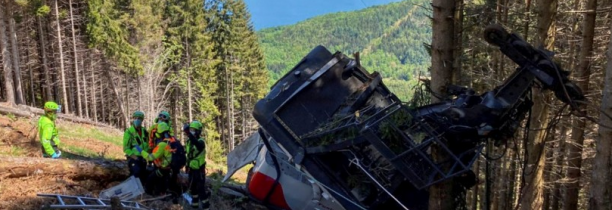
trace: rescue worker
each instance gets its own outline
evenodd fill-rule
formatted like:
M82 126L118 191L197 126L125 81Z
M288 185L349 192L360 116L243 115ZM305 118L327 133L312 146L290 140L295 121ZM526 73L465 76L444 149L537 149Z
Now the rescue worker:
M174 133L172 127L172 122L170 119L170 114L166 111L161 111L158 116L154 120L154 124L150 127L149 132L149 149L153 149L155 146L155 135L157 127L160 122L164 122L170 127L169 134L174 137ZM147 151L150 152L150 150Z
M206 151L205 140L201 135L203 126L201 122L197 121L193 121L190 123L184 125L183 130L188 138L186 142L187 164L186 170L187 170L189 177L189 190L192 197L191 207L195 209L200 208L205 209L209 209L209 203L205 185L206 175Z
M171 174L171 170L169 166L171 162L172 158L172 154L171 149L169 144L170 136L169 132L171 127L165 122L161 122L157 124L156 134L155 132L154 137L156 144L151 153L148 152L137 145L135 147L137 150L145 160L154 162L155 170L148 176L146 185L145 189L147 190L149 194L165 194L168 189L168 184Z
M132 116L132 122L130 127L125 130L123 140L123 148L125 155L127 159L130 175L140 179L144 184L146 177L146 169L147 163L141 154L136 148L135 146L138 146L145 151L149 151L148 138L148 133L146 129L142 124L144 119L144 112L140 111L135 111Z
M55 159L60 158L62 152L58 149L60 142L58 135L58 131L56 127L55 122L57 115L61 110L61 106L56 103L52 101L49 101L44 104L44 108L45 114L41 116L38 122L38 126L39 136L42 146L43 157L49 157Z

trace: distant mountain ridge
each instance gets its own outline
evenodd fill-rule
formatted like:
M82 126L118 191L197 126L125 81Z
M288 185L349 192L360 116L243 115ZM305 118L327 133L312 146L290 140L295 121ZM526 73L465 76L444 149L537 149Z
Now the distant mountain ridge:
M357 11L333 13L311 18L293 25L283 26L264 29L257 32L263 49L267 67L270 72L271 83L275 82L294 66L304 56L317 45L323 45L332 52L341 51L347 55L359 51L362 65L370 72L377 71L383 75L385 84L404 100L410 97L406 90L416 83L415 76L426 72L430 64L430 56L422 44L431 42L431 24L429 19L430 13L428 1L420 0L406 0L399 2L376 6Z

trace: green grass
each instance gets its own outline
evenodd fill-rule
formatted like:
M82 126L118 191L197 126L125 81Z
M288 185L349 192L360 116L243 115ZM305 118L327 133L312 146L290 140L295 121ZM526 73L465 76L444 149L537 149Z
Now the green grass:
M98 154L88 149L84 148L77 147L73 145L66 145L64 148L67 152L72 153L76 155L88 157L98 157ZM68 158L71 158L71 155L67 154L63 154Z
M67 145L61 148L65 151L62 155L62 157L69 159L80 159L80 157L95 158L100 158L107 159L111 160L116 158L117 157L113 157L109 154L99 154L93 151L86 148L83 148L72 145Z
M11 113L8 113L6 116L12 121L16 121L17 119L15 115Z
M121 135L113 134L106 133L93 127L72 126L68 127L65 125L58 124L58 131L60 136L63 137L78 139L94 139L100 141L108 142L120 146L122 146L123 137Z
M17 156L20 156L26 154L25 150L23 148L15 146L10 146L10 151L2 151L1 150L0 155Z

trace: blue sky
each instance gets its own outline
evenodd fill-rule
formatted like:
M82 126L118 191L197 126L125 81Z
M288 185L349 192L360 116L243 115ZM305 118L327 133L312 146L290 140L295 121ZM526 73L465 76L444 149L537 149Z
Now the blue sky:
M269 27L293 24L311 17L329 13L344 11L350 11L357 10L376 5L386 4L392 2L396 2L401 0L245 0L252 17L252 21L256 30L258 30Z

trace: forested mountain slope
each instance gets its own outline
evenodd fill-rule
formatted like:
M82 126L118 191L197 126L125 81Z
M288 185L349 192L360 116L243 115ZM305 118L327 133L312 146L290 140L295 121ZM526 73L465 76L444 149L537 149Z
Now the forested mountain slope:
M381 73L385 79L386 84L402 98L407 100L406 90L420 72L425 72L430 64L430 58L424 45L430 43L431 37L431 25L428 17L430 12L427 1L419 0L408 0L400 2L372 7L358 11L334 13L312 18L293 25L269 28L261 30L258 34L270 74L270 82L274 82L293 67L301 58L317 45L323 45L331 51L341 51L348 54L360 51L362 63L370 72L377 71Z

